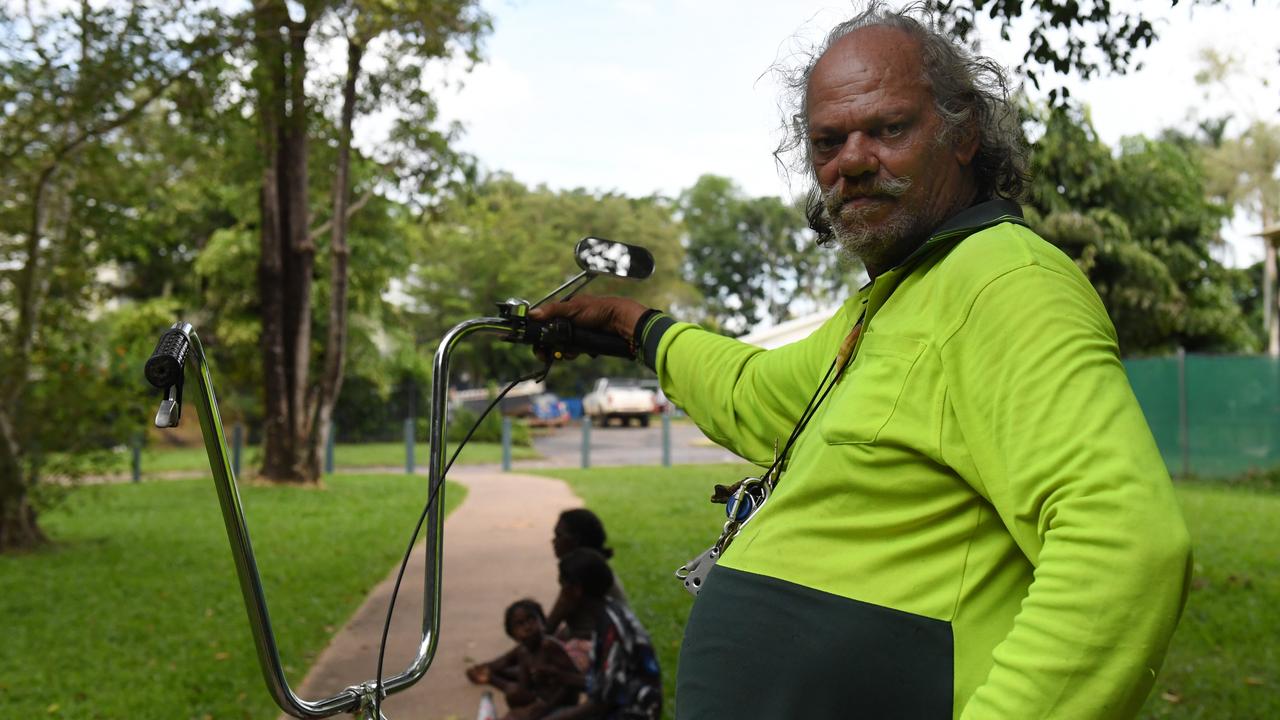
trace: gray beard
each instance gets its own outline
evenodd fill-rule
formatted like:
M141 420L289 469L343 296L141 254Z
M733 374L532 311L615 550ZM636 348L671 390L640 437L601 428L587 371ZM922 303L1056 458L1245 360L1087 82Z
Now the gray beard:
M886 256L891 255L900 247L908 234L914 230L915 219L909 215L907 208L899 207L886 219L874 227L867 223L868 216L875 212L876 208L856 208L845 206L837 191L837 186L833 185L823 196L823 215L830 227L844 259L874 265L883 265ZM878 182L868 190L868 194L899 197L912 186L911 177L902 176L891 180Z

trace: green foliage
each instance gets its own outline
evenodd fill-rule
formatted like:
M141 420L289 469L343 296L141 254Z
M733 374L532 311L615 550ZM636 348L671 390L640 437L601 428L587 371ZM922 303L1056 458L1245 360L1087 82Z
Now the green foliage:
M1029 214L1033 227L1075 259L1097 289L1117 329L1122 350L1127 354L1150 354L1170 351L1179 346L1191 351L1221 352L1255 349L1258 340L1240 307L1240 290L1248 281L1244 273L1223 267L1211 254L1228 208L1208 197L1204 172L1191 150L1176 142L1129 137L1114 155L1097 137L1087 113L1074 108L1045 111L1032 119L1044 130L1033 146Z
M0 550L38 545L43 538L28 507L47 507L62 491L40 483L49 475L73 478L97 468L111 446L129 441L142 418L136 368L127 367L127 350L113 338L104 305L116 295L113 286L129 258L161 257L153 266L157 277L168 277L163 253L151 253L146 225L139 220L170 171L132 131L156 114L166 95L204 75L227 50L224 18L205 3L136 2L63 4L60 8L31 4L0 11L0 78L0 191L6 199L0 206Z
M0 650L0 704L5 717L174 719L179 718L269 718L278 713L263 684L213 485L207 479L85 487L46 520L54 548L0 560L0 622L10 631ZM295 687L334 632L398 562L423 501L422 482L399 475L330 477L321 490L246 485L241 490L287 676ZM445 495L449 511L463 501L465 489L450 482Z
M1028 37L1028 45L1021 62L1016 69L1039 88L1042 76L1074 74L1085 80L1110 72L1122 74L1132 68L1142 68L1135 54L1156 41L1158 26L1135 10L1117 10L1109 0L1087 4L1074 0L926 0L925 6L937 13L944 32L962 41L973 40L980 16L984 14L1000 23L1000 37L1007 42L1013 33ZM1050 102L1066 104L1070 95L1066 87L1057 87L1050 91ZM1197 0L1204 4L1216 4L1222 0Z
M477 414L465 408L460 407L450 410L446 438L450 443L460 443L477 421ZM472 441L486 443L501 443L503 418L496 410L486 414L472 436ZM524 423L512 421L512 442L513 446L532 447L532 437L528 426ZM420 426L424 433L426 420L422 419Z
M678 270L683 259L679 225L669 204L659 198L630 198L611 193L597 194L583 190L553 191L543 187L531 189L501 173L481 180L471 191L448 201L437 218L418 229L423 239L414 256L408 291L416 303L414 321L418 339L431 350L448 329L464 319L493 315L494 304L513 296L536 301L577 272L571 249L582 237L590 235L645 246L653 253L657 269L651 278L642 282L600 277L588 288L590 293L628 296L654 307L667 307L692 297ZM517 377L538 365L527 350L498 342L467 342L454 355L458 375L474 385Z
M739 336L766 319L777 323L788 318L796 300L808 301L810 306L830 304L841 298L847 282L835 252L816 247L814 237L801 210L775 197L748 198L729 178L704 174L692 187L683 192L677 204L688 233L685 273L702 298L694 318L722 331Z

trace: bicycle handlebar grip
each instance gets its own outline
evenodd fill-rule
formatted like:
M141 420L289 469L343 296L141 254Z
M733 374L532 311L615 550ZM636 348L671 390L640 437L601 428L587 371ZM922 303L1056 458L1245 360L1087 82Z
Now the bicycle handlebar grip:
M526 321L519 332L509 339L530 344L553 357L559 357L560 353L571 354L586 354L594 357L602 355L614 356L626 359L634 359L633 349L627 341L615 334L584 329L576 326L566 318L557 318L547 322L532 320Z
M181 382L184 365L190 348L190 341L184 333L176 328L170 328L163 333L152 355L146 363L144 373L149 383L158 388L167 388Z
M574 327L571 342L572 349L593 356L605 355L629 359L634 359L635 353L629 342L620 336L612 333L603 333Z

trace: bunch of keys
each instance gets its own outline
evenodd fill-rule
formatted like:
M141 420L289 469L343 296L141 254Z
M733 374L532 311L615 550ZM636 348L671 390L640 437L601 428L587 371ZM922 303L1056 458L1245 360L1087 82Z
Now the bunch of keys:
M770 472L758 477L747 477L737 484L725 501L727 520L719 537L713 545L675 571L675 577L681 581L688 592L696 598L708 573L742 528L759 510L768 499L773 486L769 479Z

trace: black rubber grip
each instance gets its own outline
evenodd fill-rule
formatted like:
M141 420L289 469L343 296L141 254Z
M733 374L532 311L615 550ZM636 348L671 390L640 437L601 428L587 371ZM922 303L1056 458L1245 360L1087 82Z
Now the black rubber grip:
M144 372L147 380L156 388L167 388L177 384L181 381L184 366L190 346L190 342L186 335L175 328L171 328L162 335L152 355L146 363Z
M546 323L534 320L527 320L521 332L508 339L531 344L549 356L554 357L561 355L586 354L592 356L608 355L633 360L635 354L630 344L619 335L588 330L577 327L565 318L558 318Z
M572 352L585 353L592 356L606 355L628 359L634 359L635 353L629 343L619 335L592 331L574 327L570 343Z

